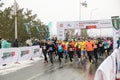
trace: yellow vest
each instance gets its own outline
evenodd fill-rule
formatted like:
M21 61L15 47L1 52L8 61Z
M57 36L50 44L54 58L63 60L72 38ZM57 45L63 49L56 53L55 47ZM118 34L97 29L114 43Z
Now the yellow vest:
M80 44L81 50L85 50L85 46L86 42L84 41L82 42L80 42Z

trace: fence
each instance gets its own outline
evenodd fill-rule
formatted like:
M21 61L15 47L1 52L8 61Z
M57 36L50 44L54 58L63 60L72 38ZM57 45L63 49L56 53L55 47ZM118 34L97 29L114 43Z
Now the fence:
M95 76L94 80L120 80L120 48L115 50L114 50L112 54L108 57L106 57L108 58L104 60L97 70L95 74Z
M26 47L12 48L8 48L0 49L0 66L2 66L4 64L9 64L19 62L25 60L29 60L36 57L40 57L42 54L42 49L38 46L32 46L30 47Z

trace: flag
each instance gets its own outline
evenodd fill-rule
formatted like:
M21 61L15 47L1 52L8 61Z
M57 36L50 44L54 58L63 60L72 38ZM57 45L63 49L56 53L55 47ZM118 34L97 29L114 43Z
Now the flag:
M48 25L48 27L52 27L52 22L49 22Z
M30 28L29 23L24 23L26 30L26 31L29 35L31 32L30 33Z
M48 25L49 29L49 33L50 37L48 38L52 39L53 34L52 29L52 22L49 22Z
M120 29L120 20L119 16L113 16L111 17L112 21L112 24L115 29L118 30Z
M45 26L44 31L47 32L48 30L47 26L46 28Z
M88 5L86 1L85 1L81 3L81 5L87 8Z
M40 32L39 25L36 25L36 29L39 34Z

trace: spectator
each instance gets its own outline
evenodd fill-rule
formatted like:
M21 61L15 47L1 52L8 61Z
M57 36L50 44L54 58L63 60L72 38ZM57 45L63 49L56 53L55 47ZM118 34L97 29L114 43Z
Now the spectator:
M18 39L15 39L14 44L13 42L13 47L19 47L18 43Z
M40 40L36 41L38 42L38 44L40 47L41 49L41 41Z
M1 48L2 38L0 36L0 50Z
M11 43L7 42L6 40L2 40L2 45L1 43L3 49L4 48L10 48L11 47Z
M30 39L26 40L26 45L28 46L32 46L32 40L29 38Z
M34 43L33 41L33 46L39 45L38 44L38 39L35 39Z
M120 46L120 36L119 39L117 41L117 48L119 48Z

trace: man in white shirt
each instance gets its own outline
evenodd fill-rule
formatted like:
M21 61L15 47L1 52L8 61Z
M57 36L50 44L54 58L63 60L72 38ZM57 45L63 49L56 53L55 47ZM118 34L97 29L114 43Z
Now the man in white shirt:
M26 40L26 45L28 46L32 46L32 40L29 38L30 39Z

